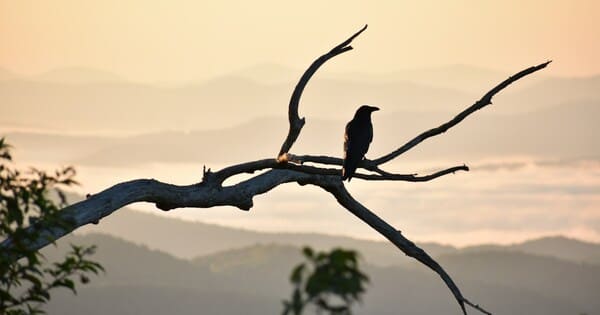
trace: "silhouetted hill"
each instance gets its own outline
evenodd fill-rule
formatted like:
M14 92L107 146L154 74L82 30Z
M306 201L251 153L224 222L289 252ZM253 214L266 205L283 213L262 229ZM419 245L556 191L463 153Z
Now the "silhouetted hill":
M440 257L440 263L452 274L456 274L463 281L479 281L507 287L513 287L532 292L542 292L548 297L582 306L587 304L590 310L600 310L600 301L597 297L600 289L600 265L587 264L568 262L564 260L510 251L481 251L456 254L451 254ZM556 247L554 251L560 251L561 247ZM547 240L547 244L553 240Z
M126 81L110 73L89 69L75 68L54 70L37 77L27 78L10 76L0 82L0 98L3 102L3 116L0 123L37 127L41 126L66 131L86 131L155 132L161 130L189 130L228 127L267 115L285 116L290 95L301 72L290 74L269 74L287 72L274 66L264 70L266 77L295 77L292 81L280 83L265 83L274 79L260 80L261 70L252 77L245 71L185 86L168 88ZM471 104L492 87L508 76L494 71L463 66L450 67L400 72L374 78L364 74L346 75L320 73L309 85L304 93L301 113L311 118L348 120L339 112L352 112L361 103L377 104L389 113L408 110L422 112L454 111ZM585 102L598 104L599 77L571 79L534 77L525 79L497 96L496 103L503 104L504 113L522 113L558 105Z
M13 80L17 78L18 77L16 74L9 70L4 68L0 68L0 81L5 80Z
M202 84L175 88L164 88L141 84L119 81L95 82L87 84L77 84L37 81L16 80L0 81L0 97L3 101L3 116L0 123L34 126L42 126L65 131L105 131L134 132L176 129L185 130L200 128L214 128L222 125L223 120L233 125L259 115L272 113L275 108L280 110L275 112L284 115L286 108L274 104L287 104L287 97L283 93L266 86L249 81L236 78L218 78ZM274 102L271 98L276 98L279 92L283 99Z
M286 118L262 117L233 127L210 130L171 131L116 138L93 136L42 135L37 133L8 133L7 137L21 149L26 158L51 158L41 153L59 152L64 159L59 161L86 165L107 166L128 166L146 163L163 162L185 162L217 164L237 162L271 156L279 146L288 128ZM497 115L478 113L444 135L428 140L407 155L411 158L427 159L442 156L455 159L528 155L542 157L546 159L592 157L600 157L600 146L590 145L596 142L595 135L600 133L600 126L597 122L600 115L600 104L592 102L558 106L523 114ZM384 112L383 110L374 117L374 140L369 155L378 155L389 152L418 134L453 117L453 113ZM293 149L297 152L341 156L344 120L325 120L309 118L297 144Z
M273 295L274 291L283 293L289 291L289 284L288 277L292 267L298 264L303 259L298 246L274 244L268 244L266 245L255 245L238 249L228 250L211 255L195 258L192 263L201 268L207 268L224 283L237 288L264 295ZM270 284L267 286L256 286L260 283L265 283Z
M44 250L44 254L51 260L56 260L56 255L68 248L66 245L70 243L93 245L97 245L99 249L96 257L103 265L107 271L106 275L101 276L94 280L95 285L126 285L173 286L187 286L191 281L210 284L207 272L195 267L187 261L176 258L162 251L152 250L145 246L134 244L112 236L101 234L82 236L71 236L59 241L59 251L55 251L51 248Z
M302 233L270 233L239 229L198 222L190 222L126 209L122 209L101 221L103 223L96 226L87 226L80 230L85 233L90 232L100 232L110 234L140 244L144 244L151 248L160 250L182 258L192 258L236 248L248 247L258 244L269 244L290 245L298 247L309 245L319 249L327 249L337 246L354 248L362 252L365 258L373 264L385 266L405 263L403 255L396 251L393 246L386 242L371 241L331 235ZM419 244L434 256L454 251L454 247L431 243Z
M92 243L100 246L96 257L107 269L106 275L94 277L89 285L80 287L78 296L59 294L53 297L48 308L50 314L166 314L273 314L279 312L282 298L286 298L291 289L288 282L289 271L299 262L299 248L279 245L261 245L222 252L189 261L183 260L111 237L99 235L69 237L59 242ZM547 257L508 251L488 251L460 252L442 256L440 262L456 280L465 295L497 314L596 314L600 309L600 300L596 299L600 288L600 266L574 263ZM399 312L410 314L460 314L458 307L439 277L424 267L414 263L407 266L381 267L370 265L363 266L371 279L364 303L356 309L356 314L395 314ZM54 256L49 249L47 256Z
M301 75L303 70L299 69L293 69L279 64L271 63L263 63L252 66L243 68L230 73L231 76L237 76L265 84L285 84L297 82Z
M503 78L508 77L510 73L480 67L462 64L456 64L452 65L397 70L386 73L372 74L360 73L347 73L342 76L346 78L359 78L368 82L386 82L391 83L401 81L408 81L423 85L439 88L450 89L468 93L481 93L488 90L498 83ZM529 85L531 83L526 82L522 82L521 88ZM538 75L543 78L543 72Z
M49 315L79 315L83 314L90 315L123 315L127 314L162 315L168 314L179 315L253 315L276 314L281 313L280 300L269 297L255 295L250 292L240 293L228 291L222 291L210 286L203 288L189 288L162 286L136 285L111 285L109 286L93 286L82 289L75 298L68 293L57 294L46 309Z
M52 261L66 248L66 243L89 244L98 244L98 251L94 259L102 263L107 273L92 278L92 285L81 287L79 295L74 297L69 294L61 294L54 297L48 308L49 314L174 314L249 314L258 314L277 311L279 305L272 297L257 294L247 290L238 289L235 284L211 272L208 267L195 265L188 261L175 258L162 252L156 251L109 236L95 234L95 235L71 237L59 241L59 252L50 248L43 252Z
M318 78L359 81L369 84L378 83L392 83L402 81L406 81L432 87L456 90L468 93L482 93L498 83L498 80L504 77L508 77L511 73L463 64L450 65L424 68L404 69L381 73L361 73L355 72L339 73L324 71L318 72ZM265 63L234 71L231 75L239 76L263 83L295 83L299 78L303 70L290 68L272 63ZM519 82L523 86L530 86L529 82ZM547 77L542 72L538 77Z
M37 81L57 83L76 84L104 83L126 81L123 77L110 72L97 69L78 67L71 67L65 68L54 69L29 78L32 81Z
M546 78L533 82L525 89L518 89L506 94L500 94L496 99L495 103L504 103L523 108L531 108L532 106L540 108L544 105L549 105L554 106L559 105L563 105L566 111L570 108L569 104L590 103L598 105L600 101L600 93L596 92L600 90L600 75L595 76L574 78Z
M600 244L590 243L574 239L561 236L551 236L527 241L506 246L494 245L486 245L472 246L459 250L465 253L471 252L492 251L512 251L526 253L536 255L553 257L578 263L585 263L600 264Z
M80 156L85 156L103 147L109 147L120 140L112 137L88 135L65 135L54 133L30 132L12 132L5 135L14 146L14 152L16 159L40 162L50 162L54 163L58 162L62 163L73 160L73 157Z
M598 245L560 236L555 236L530 241L515 245L515 249L520 250L527 253L531 253L539 255L552 256L563 258L569 257L574 261L593 263L597 263L600 264L600 246Z
M371 264L381 266L401 265L409 262L389 242L364 240L332 235L301 233L270 233L245 230L205 223L185 221L132 210L125 208L102 220L102 224L85 227L79 230L84 233L95 232L106 233L180 257L189 259L234 249L257 245L288 245L298 247L309 245L318 249L329 249L337 246L353 248L361 252L366 261ZM547 237L505 246L495 245L480 245L457 249L451 246L434 243L418 243L433 257L455 253L466 253L486 251L511 251L556 258L577 263L591 263L600 265L600 245L562 237Z

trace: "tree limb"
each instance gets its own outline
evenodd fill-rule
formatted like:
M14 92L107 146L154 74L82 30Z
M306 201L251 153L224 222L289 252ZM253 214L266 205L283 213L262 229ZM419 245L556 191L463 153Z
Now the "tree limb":
M381 234L407 255L417 260L431 269L439 275L451 291L459 304L464 314L466 315L465 302L474 307L472 303L465 299L459 289L451 278L440 265L423 250L405 237L396 229L380 218L352 197L340 180L329 181L325 187L320 183L316 184L333 194L337 201L341 205ZM477 309L487 314L491 314L480 307L476 306Z
M330 175L336 175L341 176L341 169L336 169L310 166L306 165L290 163L280 163L274 159L263 159L254 161L243 163L227 167L215 173L205 171L204 176L216 180L217 184L222 184L226 179L238 174L247 173L252 173L266 169L288 169L311 174ZM416 174L395 174L384 171L375 166L367 169L380 175L358 173L353 177L366 180L387 180L398 181L421 182L429 181L438 177L459 171L469 171L469 168L465 165L453 167L439 171L435 173L423 176L419 176ZM322 161L332 160L336 162L337 158L328 157L324 156ZM288 153L287 157L297 157ZM288 162L293 162L297 160L288 160Z
M378 165L385 163L393 159L414 147L426 139L444 133L449 129L459 123L472 113L492 103L492 97L509 85L523 77L542 69L546 67L551 61L548 61L538 65L530 67L515 74L499 84L487 93L478 101L460 113L451 120L437 127L424 132L414 138L393 152L371 161L373 164Z
M283 162L287 161L284 154L288 152L298 137L305 122L305 118L300 118L298 112L299 102L304 89L310 79L313 75L325 62L334 57L353 49L353 47L349 44L366 29L368 25L365 26L346 40L332 49L332 50L315 60L302 76L296 86L291 97L288 109L289 130L286 138L283 143L278 155L278 161Z
M264 159L228 167L215 173L206 173L203 181L197 184L181 186L165 183L152 179L141 179L120 183L97 194L91 195L87 199L67 207L61 210L61 218L73 223L71 228L54 227L50 229L38 229L34 226L29 227L30 231L42 234L36 241L28 245L29 249L36 250L42 248L81 226L92 223L96 224L102 219L117 210L130 204L138 202L147 202L154 203L156 207L164 211L185 207L206 208L218 206L232 206L247 211L253 207L253 197L267 192L279 185L290 182L296 182L300 183L311 176L327 176L338 180L342 170L336 169L327 169L288 163L284 164L277 163L275 159ZM424 176L392 174L386 176L365 174L357 174L356 177L368 180L387 180L420 182L432 180L438 177L460 170L465 170L466 166L458 166ZM252 172L264 169L271 169L264 173L230 186L221 186L225 178L238 174ZM7 248L12 245L11 240L7 239L0 242L0 248Z

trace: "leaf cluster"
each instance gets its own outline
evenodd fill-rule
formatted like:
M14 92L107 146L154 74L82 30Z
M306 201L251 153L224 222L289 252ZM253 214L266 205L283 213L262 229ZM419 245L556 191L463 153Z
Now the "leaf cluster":
M6 143L4 138L0 138L0 242L11 241L13 246L2 247L0 254L0 314L22 315L44 313L41 307L50 300L50 291L56 288L67 288L76 294L76 280L82 283L89 283L89 273L96 274L103 270L101 265L87 258L95 252L95 246L84 247L73 245L62 261L50 263L38 250L31 250L29 244L44 236L44 231L57 228L67 228L73 225L72 220L61 215L60 209L68 204L62 188L77 184L74 179L75 171L71 166L50 173L34 168L23 171L15 168L10 151L11 146ZM13 257L21 257L17 261Z
M333 315L351 315L351 305L361 301L361 297L366 291L365 287L369 280L367 275L359 269L358 252L337 248L327 252L316 252L309 247L305 247L302 252L306 260L295 267L290 276L290 281L294 287L290 300L283 300L284 308L282 315L300 315L310 305L314 306L319 314L324 312Z

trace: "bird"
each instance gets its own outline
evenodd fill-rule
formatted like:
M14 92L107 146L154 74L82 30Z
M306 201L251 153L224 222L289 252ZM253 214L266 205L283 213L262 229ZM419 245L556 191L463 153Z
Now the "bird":
M344 156L342 172L342 181L348 179L348 183L353 176L360 162L363 160L366 153L373 138L373 128L371 120L371 113L380 109L377 107L367 105L363 105L358 108L352 120L348 122L345 128L344 141Z

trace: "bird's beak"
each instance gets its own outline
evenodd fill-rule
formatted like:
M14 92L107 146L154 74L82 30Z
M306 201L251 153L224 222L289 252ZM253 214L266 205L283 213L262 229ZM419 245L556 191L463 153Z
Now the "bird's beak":
M381 110L377 107L371 107L371 111L378 111Z

